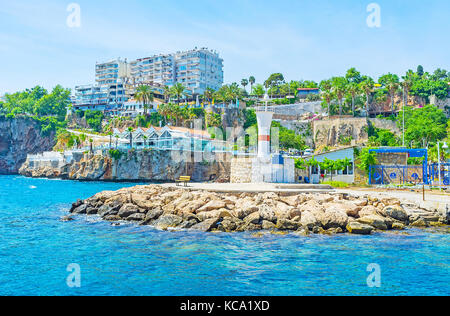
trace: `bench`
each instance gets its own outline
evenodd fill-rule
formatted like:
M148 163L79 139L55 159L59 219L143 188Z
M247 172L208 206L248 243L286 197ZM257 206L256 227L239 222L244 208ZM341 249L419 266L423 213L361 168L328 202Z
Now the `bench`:
M191 181L191 177L189 176L180 176L180 177L177 181L176 179L177 187L180 183L184 183L185 186L187 186L187 183Z

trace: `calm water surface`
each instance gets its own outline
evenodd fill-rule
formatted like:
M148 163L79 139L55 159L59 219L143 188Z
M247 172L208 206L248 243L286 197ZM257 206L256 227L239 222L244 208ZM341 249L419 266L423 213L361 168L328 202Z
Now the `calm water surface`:
M409 235L378 234L373 236L354 236L350 235L299 237L293 235L281 236L268 235L258 239L248 233L236 234L224 234L185 232L170 233L132 225L114 227L95 218L80 216L73 222L61 223L60 218L67 214L71 203L78 198L86 198L100 191L117 189L135 184L91 183L30 179L14 176L0 176L0 295L361 295L450 295L450 234L434 233L418 230L409 231ZM73 289L66 286L67 266L73 262L81 266L81 288ZM380 288L369 288L366 281L368 276L367 265L375 263L381 267L382 284Z

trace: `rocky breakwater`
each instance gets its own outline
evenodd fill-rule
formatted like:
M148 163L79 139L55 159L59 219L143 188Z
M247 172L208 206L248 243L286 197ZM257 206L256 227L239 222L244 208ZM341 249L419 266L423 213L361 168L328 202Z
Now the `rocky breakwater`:
M52 149L55 144L55 132L49 132L48 135L42 135L39 125L32 118L4 118L0 117L0 174L17 174L20 167L26 160L28 154L35 154L44 152Z
M98 215L108 222L129 221L145 225L149 225L161 230L173 230L186 229L210 232L272 231L276 233L295 232L302 235L315 234L332 234L349 232L355 234L370 234L375 231L400 230L410 226L444 225L448 220L431 210L423 210L409 214L410 205L403 205L401 201L394 198L371 199L365 196L357 196L342 194L311 194L287 195L272 193L253 193L231 194L163 187L156 185L120 189L119 191L105 191L83 201L79 200L73 204L70 213L77 214Z

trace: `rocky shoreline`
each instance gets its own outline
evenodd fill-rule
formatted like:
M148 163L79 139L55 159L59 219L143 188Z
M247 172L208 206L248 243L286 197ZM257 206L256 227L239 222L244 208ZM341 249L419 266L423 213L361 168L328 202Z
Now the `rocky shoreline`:
M72 205L70 212L74 214L96 215L107 221L113 222L126 221L152 226L160 230L181 230L186 229L207 232L220 232L269 231L277 233L295 232L302 235L347 233L368 235L376 231L402 230L408 227L446 226L449 222L448 214L440 214L437 210L423 209L409 202L390 197L371 197L363 194L359 196L340 193L332 194L323 194L315 193L309 194L271 193L218 193L180 188L170 188L157 185L147 185L113 191L105 191L83 201L79 200ZM63 220L71 220L72 216L68 216Z

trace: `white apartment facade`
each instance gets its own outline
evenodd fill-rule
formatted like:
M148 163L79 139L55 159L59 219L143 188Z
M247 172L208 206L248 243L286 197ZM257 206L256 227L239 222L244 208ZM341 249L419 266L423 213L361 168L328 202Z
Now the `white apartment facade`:
M179 52L172 54L162 54L134 60L130 62L119 58L102 63L96 63L95 70L95 78L96 84L90 85L82 85L75 87L75 94L73 98L73 110L98 110L108 112L115 115L119 114L121 109L125 110L124 104L133 98L136 86L143 84L158 87L155 92L162 94L164 86L172 86L177 83L181 83L192 97L204 93L207 88L217 90L223 85L223 61L217 52L203 48L196 48L189 51Z
M222 86L224 78L223 75L223 62L218 53L204 48L196 48L190 51L178 52L174 54L158 55L135 60L130 63L131 81L137 84L155 84L165 86L171 86L177 83L183 84L191 95L203 94L208 87L217 90Z
M203 94L207 88L218 90L222 85L224 80L223 67L223 59L220 58L218 52L211 51L206 48L202 48L184 52L178 52L175 54L176 72L176 82L184 85L193 95L198 94Z
M73 108L75 111L80 110L93 110L104 111L106 112L115 110L122 107L128 101L130 97L125 84L120 81L115 83L98 85L97 84L83 85L75 87L75 94L73 98Z
M101 85L114 84L126 78L130 77L130 66L126 59L122 60L119 58L103 63L97 63L95 69L96 84Z

